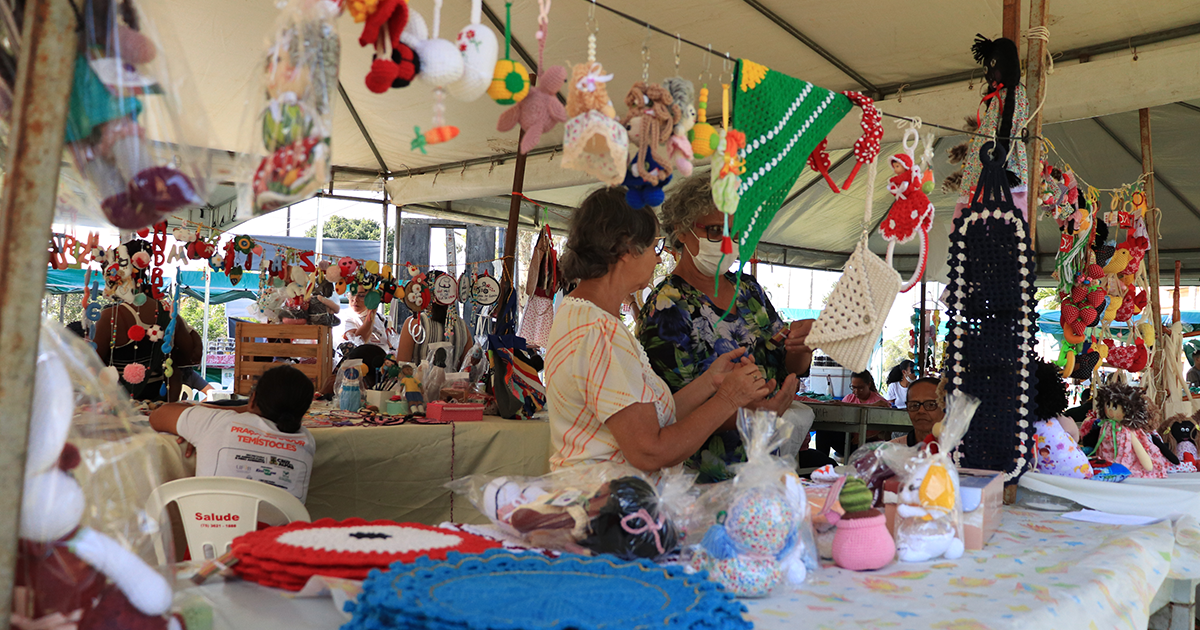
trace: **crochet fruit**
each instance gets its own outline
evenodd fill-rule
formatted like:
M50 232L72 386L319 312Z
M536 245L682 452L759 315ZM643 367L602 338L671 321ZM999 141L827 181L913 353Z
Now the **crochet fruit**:
M494 69L492 81L487 91L488 96L500 105L513 105L523 100L529 93L529 72L521 63L507 59L497 61Z

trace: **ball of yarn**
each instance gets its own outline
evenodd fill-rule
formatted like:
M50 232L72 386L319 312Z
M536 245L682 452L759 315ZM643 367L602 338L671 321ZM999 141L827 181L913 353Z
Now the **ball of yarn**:
M767 489L751 489L733 504L729 510L725 526L733 540L744 550L773 557L787 546L790 534L795 527L796 517L793 509L780 492Z
M142 364L136 363L132 363L124 366L122 373L123 379L127 382L133 384L139 384L145 379L146 373L146 368Z
M862 480L854 477L849 477L839 494L839 502L846 513L851 513L864 511L871 508L873 501L873 494Z

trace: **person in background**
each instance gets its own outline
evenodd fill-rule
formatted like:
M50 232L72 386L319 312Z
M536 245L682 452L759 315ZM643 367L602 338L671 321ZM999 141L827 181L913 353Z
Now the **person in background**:
M890 403L878 392L874 379L869 371L851 373L851 393L846 395L841 402L847 404L887 407L891 407Z
M732 235L734 253L726 255L721 252L725 216L715 206L708 172L687 177L662 207L662 229L677 260L672 273L651 291L640 314L637 335L655 373L664 380L672 392L678 392L703 375L718 357L741 347L758 367L771 390L785 392L790 402L798 388L799 379L808 374L813 351L804 343L814 320L802 320L785 325L765 291L753 275L730 271L739 258L737 233ZM729 465L743 461L740 436L736 429L736 414L731 414L705 443L704 449ZM703 460L703 452L697 452L693 464ZM747 259L753 252L741 252L741 259ZM701 476L701 481L719 480ZM782 413L787 407L775 410Z
M316 447L315 439L301 423L313 398L313 384L300 370L289 365L280 365L264 372L258 380L247 404L239 407L221 407L180 403L166 404L151 412L149 423L154 430L182 437L196 449L196 476L217 476L253 479L286 490L303 503L307 494Z
M367 308L365 304L366 287L359 287L357 292L351 293L349 297L350 309L342 317L345 328L343 335L343 340L352 342L359 346L368 344L377 346L384 349L386 353L391 353L394 349L390 340L390 335L383 317L374 310Z
M189 387L193 390L207 395L215 389L212 384L202 377L196 369L192 368L187 368L184 375L183 384Z
M1196 352L1193 356L1192 361L1192 367L1186 372L1186 380L1189 386L1200 386L1200 352Z
M1086 419L1087 415L1092 409L1092 391L1090 387L1085 387L1080 396L1080 405L1069 408L1062 413L1075 421L1076 424L1082 424Z
M944 402L939 396L938 389L941 381L933 378L922 378L915 381L909 386L906 407L913 430L904 436L891 440L892 443L910 446L916 446L932 433L935 424L942 421L945 415Z
M435 303L429 305L428 309L418 315L411 316L402 324L394 358L399 363L412 363L417 364L431 359L430 349L434 343L449 342L452 351L446 358L445 366L449 372L457 372L475 342L465 323L459 315L457 304L444 305ZM431 286L438 277L447 274L438 270L430 270L426 277ZM425 331L422 339L419 343L413 336L414 329Z
M916 380L915 363L911 360L905 359L892 368L887 377L887 389L884 397L893 408L902 409L906 408L907 390L911 383Z
M627 464L651 473L683 463L738 409L762 401L769 392L767 381L742 347L712 359L687 385L674 392L653 369L637 339L621 319L621 306L627 296L650 285L664 244L658 236L658 222L651 208L630 208L623 188L600 188L589 195L571 217L568 238L561 266L564 277L580 283L563 301L555 316L546 357L546 383L552 450L550 470L582 464L610 461Z

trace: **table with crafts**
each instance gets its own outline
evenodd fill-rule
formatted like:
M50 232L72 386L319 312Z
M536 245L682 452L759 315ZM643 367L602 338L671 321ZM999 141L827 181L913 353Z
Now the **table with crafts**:
M395 426L321 426L321 408L317 408L317 415L305 419L318 445L306 505L313 519L354 517L434 524L452 520L471 523L488 522L471 505L442 486L447 482L473 474L539 476L548 472L549 426L545 420L509 420L487 416L482 421L435 424L407 423ZM195 475L195 459L185 459L173 436L158 435L158 456L164 481Z
M1005 508L1000 528L982 551L970 551L957 560L915 564L894 563L876 572L855 573L825 564L800 588L780 590L765 599L745 600L748 618L759 630L861 628L964 630L1103 629L1145 629L1151 613L1166 604L1176 585L1200 578L1200 525L1191 515L1140 526L1115 526L1072 521L1053 513L1013 507ZM282 630L333 629L347 621L328 598L294 599L280 591L248 583L218 581L188 591L214 603L216 630L251 627Z

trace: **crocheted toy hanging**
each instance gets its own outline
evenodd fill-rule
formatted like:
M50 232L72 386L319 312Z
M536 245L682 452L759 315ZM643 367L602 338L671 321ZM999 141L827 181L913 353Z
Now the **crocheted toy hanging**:
M810 347L821 349L841 365L854 371L860 371L865 369L901 284L899 274L887 263L871 253L868 247L868 235L871 223L873 195L867 194L866 198L862 234L823 310L812 328L807 342ZM868 166L867 190L874 190L877 163L873 159Z
M407 0L369 0L361 2L348 2L348 8L355 22L364 23L364 28L359 40L360 47L374 47L371 67L364 80L368 89L376 93L385 93L388 89L407 87L420 71L420 60L415 51L406 43L401 43L401 37L408 24L410 15Z
M453 532L415 523L399 523L385 520L367 521L358 517L342 521L326 518L310 523L301 521L244 534L234 539L231 550L238 561L233 570L242 578L265 585L295 591L300 590L312 575L321 575L350 579L365 579L373 569L383 569L393 563L410 563L420 558L445 559L450 552L479 553L502 546L497 541L461 532Z
M505 4L506 13L505 26L505 57L495 63L491 83L487 90L487 95L500 105L513 105L523 100L528 93L530 87L529 72L521 63L511 60L511 13L512 1L508 0Z
M707 122L707 111L709 90L706 83L701 86L699 94L696 122L688 133L688 137L691 143L694 157L710 157L716 149L717 139L717 130Z
M691 176L693 169L692 161L694 153L689 135L697 120L697 111L693 103L695 96L694 85L690 81L677 76L663 80L662 85L671 95L675 105L680 108L680 116L674 127L667 149L667 156L671 160L676 171L685 177Z
M1036 408L1030 357L1034 356L1035 310L1034 290L1035 266L1025 222L1013 202L1004 169L1005 154L989 141L979 151L984 170L970 207L954 220L949 249L948 324L946 371L949 377L947 392L960 390L980 398L981 404L960 449L963 466L1005 472L1005 482L1015 482L1030 462L1031 433L1030 429Z
M624 181L627 191L626 198L628 203L635 208L660 206L665 198L662 189L671 181L674 167L666 152L666 147L680 118L680 109L669 92L661 85L640 81L632 86L624 101L629 110L621 122L628 127L630 142L637 147Z
M524 133L519 149L519 153L527 153L537 146L543 133L552 129L558 124L567 122L567 113L562 103L557 100L557 93L566 78L566 69L562 66L554 66L547 68L544 64L544 51L548 29L548 12L551 4L550 0L539 0L539 13L537 37L539 44L539 72L536 84L531 88L525 98L505 111L500 117L497 127L499 131L509 131L519 123Z
M628 136L625 127L616 120L616 111L605 87L613 75L604 73L602 65L595 60L596 34L594 30L588 37L588 62L574 66L568 90L563 146L563 168L584 171L610 186L619 185L625 176L628 151Z
M421 61L420 73L416 77L432 87L434 98L432 128L423 133L418 126L414 126L414 138L410 144L411 150L419 150L424 154L428 145L444 143L458 136L460 130L455 126L445 124L445 106L446 86L460 80L464 73L464 63L463 56L453 42L439 38L442 0L434 0L433 26L429 38L422 37L425 25L423 19L413 10L410 16L410 23L413 27L411 45ZM405 38L410 31L406 29Z
M345 606L354 616L343 630L442 628L446 629L521 628L528 630L551 630L617 628L652 628L749 630L754 625L742 617L747 608L702 575L688 575L682 566L661 567L645 559L627 563L614 563L611 558L589 558L568 553L553 559L541 555L496 549L477 556L452 553L441 563L424 557L409 565L396 563L386 572L375 572L368 578L356 603Z
M740 200L731 231L741 234L739 251L753 253L763 232L768 226L803 169L807 158L815 147L850 110L851 102L847 97L767 68L762 65L743 59L738 62L733 100L732 126L745 134L747 144L742 156L746 169L739 191Z
M902 292L908 291L919 282L925 271L928 251L928 231L932 225L934 206L923 190L922 166L915 161L915 149L919 139L919 134L915 127L908 127L902 141L903 153L893 155L888 162L895 175L889 179L886 189L896 198L880 226L880 232L888 242L886 261L891 265L895 245L910 241L914 236L919 238L919 257L914 273L901 287Z
M729 84L723 84L722 106L722 127L718 134L717 148L712 157L712 166L710 171L711 189L715 206L724 216L721 246L722 260L717 263L719 268L724 262L724 256L735 254L730 233L730 218L737 210L739 202L742 177L746 171L745 163L738 153L746 148L746 134L729 127L729 113L730 109ZM740 291L740 275L737 287Z
M463 72L460 78L446 86L450 94L460 101L471 102L485 94L491 85L498 54L498 43L495 35L488 27L481 23L482 0L472 0L471 9L471 23L461 29L457 37L456 43L463 60Z

